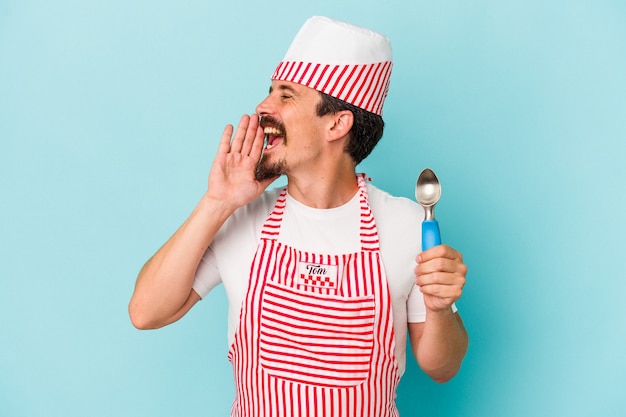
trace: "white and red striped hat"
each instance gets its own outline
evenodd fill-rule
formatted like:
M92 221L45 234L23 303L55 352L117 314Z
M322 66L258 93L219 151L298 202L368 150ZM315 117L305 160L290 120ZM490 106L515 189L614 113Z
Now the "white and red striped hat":
M294 82L325 93L370 112L381 115L384 100L388 92L392 63L391 45L388 39L383 35L368 29L324 17L316 16L307 20L295 37L282 61L277 67L271 79Z

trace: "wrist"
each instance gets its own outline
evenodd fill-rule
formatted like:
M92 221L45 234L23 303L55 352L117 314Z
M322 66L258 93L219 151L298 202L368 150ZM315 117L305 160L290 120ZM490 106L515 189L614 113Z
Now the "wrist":
M449 318L454 316L454 311L451 305L447 307L439 309L432 309L426 308L426 314L427 318L436 319L449 319Z
M212 218L225 220L232 215L238 206L226 200L216 199L208 195L208 193L205 193L198 204L197 210L202 213L206 216Z

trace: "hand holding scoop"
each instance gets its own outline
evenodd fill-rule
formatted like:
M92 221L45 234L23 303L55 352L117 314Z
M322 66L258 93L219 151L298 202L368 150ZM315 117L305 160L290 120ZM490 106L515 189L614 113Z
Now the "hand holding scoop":
M437 177L433 171L427 168L421 172L417 180L415 192L416 201L425 209L425 218L422 224L422 250L426 250L434 246L441 244L440 230L437 221L434 216L434 207L441 195L441 187Z

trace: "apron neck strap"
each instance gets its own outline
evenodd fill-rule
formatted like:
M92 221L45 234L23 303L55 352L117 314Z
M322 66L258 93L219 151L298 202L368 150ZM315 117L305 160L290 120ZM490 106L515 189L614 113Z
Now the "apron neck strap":
M366 181L370 179L363 172L357 175L360 212L360 239L362 251L375 251L379 250L379 240L375 221L368 200L367 185ZM287 188L284 188L281 192L272 211L265 222L262 229L261 238L269 240L277 240L279 233L286 205L287 193Z

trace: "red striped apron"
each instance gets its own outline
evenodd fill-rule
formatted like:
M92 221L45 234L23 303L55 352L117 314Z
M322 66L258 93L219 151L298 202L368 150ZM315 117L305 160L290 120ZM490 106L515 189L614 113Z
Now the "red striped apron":
M252 264L248 291L242 305L239 325L228 356L233 365L236 390L231 416L267 417L298 416L328 417L332 416L389 417L399 416L394 402L399 376L394 351L395 345L391 301L380 253L377 229L368 201L364 176L359 174L361 252L342 255L326 255L304 252L277 241L286 202L286 189L281 193L272 212L264 224L259 245Z

